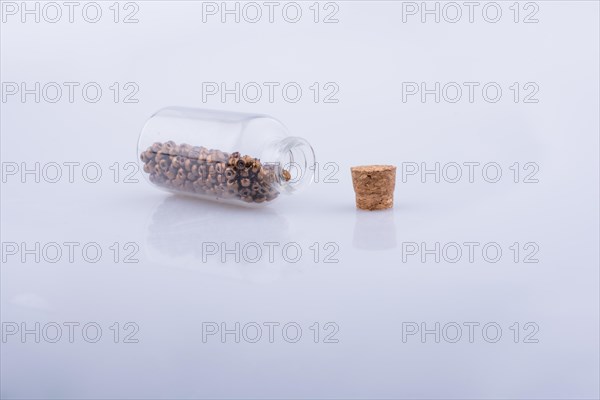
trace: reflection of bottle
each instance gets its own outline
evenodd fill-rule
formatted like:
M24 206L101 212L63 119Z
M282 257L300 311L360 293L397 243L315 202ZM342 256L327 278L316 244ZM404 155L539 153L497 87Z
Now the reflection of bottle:
M277 198L280 193L294 193L311 182L314 172L315 158L313 150L307 141L298 137L290 137L282 123L269 116L186 108L170 107L158 111L146 123L139 137L138 150L141 167L151 182L167 190L194 195L209 199L251 204L265 204Z
M372 250L382 250L394 248L397 244L396 237L396 229L394 219L394 211L390 210L375 212L357 210L356 215L356 219L353 242L354 247L361 249Z
M151 220L148 230L148 245L173 259L190 257L195 263L202 262L202 251L204 243L224 243L232 249L238 242L243 244L253 242L261 243L277 241L287 236L288 221L270 209L257 209L256 212L260 213L260 229L257 230L256 213L249 214L242 209L234 207L224 207L213 204L205 204L201 205L189 198L174 196L168 196L156 210Z
M293 269L288 266L270 262L264 243L269 242L285 243L289 241L289 230L288 221L270 208L258 208L249 213L243 208L213 203L200 203L191 198L180 196L167 196L156 209L149 222L146 241L144 247L148 260L168 268L179 268L194 271L201 274L225 279L244 280L256 283L265 283L280 279L287 274L294 273ZM263 251L262 256L257 259L255 250L259 246ZM257 228L257 215L260 222L260 229Z

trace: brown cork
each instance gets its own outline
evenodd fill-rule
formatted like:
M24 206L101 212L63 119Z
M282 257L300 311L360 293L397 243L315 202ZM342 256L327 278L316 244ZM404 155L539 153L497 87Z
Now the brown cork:
M367 210L379 210L393 208L393 196L395 185L396 167L391 165L371 165L369 166L359 166L351 168L352 179L354 188L357 208Z

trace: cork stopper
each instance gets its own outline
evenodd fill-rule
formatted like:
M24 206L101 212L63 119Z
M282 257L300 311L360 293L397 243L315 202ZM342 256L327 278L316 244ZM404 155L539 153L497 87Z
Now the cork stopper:
M391 165L371 165L369 166L359 166L351 168L352 179L354 188L357 208L365 210L378 210L393 208L393 195L395 187L395 183L396 167Z

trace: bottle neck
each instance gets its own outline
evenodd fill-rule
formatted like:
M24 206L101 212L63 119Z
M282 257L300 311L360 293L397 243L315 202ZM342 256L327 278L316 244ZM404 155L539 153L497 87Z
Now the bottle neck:
M271 151L273 157L271 159L276 163L278 170L279 182L282 192L289 193L295 193L307 187L313 181L316 160L313 148L305 139L298 137L288 137L273 144Z

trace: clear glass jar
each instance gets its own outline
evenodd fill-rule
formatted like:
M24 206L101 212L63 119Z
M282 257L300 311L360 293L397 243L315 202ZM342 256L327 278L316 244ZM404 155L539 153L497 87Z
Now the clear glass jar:
M151 183L166 190L214 200L253 205L269 203L279 197L280 193L295 193L309 184L313 179L315 160L314 151L308 142L302 138L289 136L284 124L269 116L254 114L176 107L168 107L157 112L148 119L143 128L138 141L138 150L140 166Z

